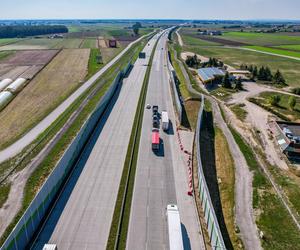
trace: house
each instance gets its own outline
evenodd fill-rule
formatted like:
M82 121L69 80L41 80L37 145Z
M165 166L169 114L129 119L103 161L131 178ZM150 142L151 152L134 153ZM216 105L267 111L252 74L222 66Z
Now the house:
M201 68L197 70L198 74L198 75L200 79L203 83L204 84L210 84L215 83L215 80L221 79L225 74L226 73L224 70L214 67L210 67L206 68Z
M108 44L109 42L109 47L112 48L116 48L117 46L117 41L114 39L109 39Z

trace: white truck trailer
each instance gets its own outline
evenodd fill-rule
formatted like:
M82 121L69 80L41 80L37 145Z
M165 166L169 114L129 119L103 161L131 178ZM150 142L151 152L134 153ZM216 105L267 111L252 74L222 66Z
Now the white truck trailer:
M162 128L165 132L166 131L169 129L169 119L167 111L162 111Z
M43 250L57 250L57 245L55 244L45 244L43 248Z
M167 217L168 225L169 245L169 249L172 250L184 250L183 243L181 227L181 223L178 209L177 205L171 204L170 203L167 207Z

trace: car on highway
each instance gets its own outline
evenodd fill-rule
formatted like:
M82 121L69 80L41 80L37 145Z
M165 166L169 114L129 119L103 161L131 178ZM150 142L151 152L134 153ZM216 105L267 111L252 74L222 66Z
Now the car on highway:
M158 111L158 106L157 105L153 105L152 108L153 113L157 113Z
M152 150L157 151L155 150L159 150L160 142L159 129L155 128L153 128L152 131Z
M147 104L146 107L147 109L151 109L151 105L149 104Z
M155 118L153 118L152 124L154 128L159 128L159 120L156 116Z

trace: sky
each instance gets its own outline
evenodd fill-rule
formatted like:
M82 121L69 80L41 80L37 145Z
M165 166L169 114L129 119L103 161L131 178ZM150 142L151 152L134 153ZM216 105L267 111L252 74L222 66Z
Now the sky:
M237 19L300 19L300 0L50 0L46 1L38 0L0 0L0 19L228 19L232 20Z

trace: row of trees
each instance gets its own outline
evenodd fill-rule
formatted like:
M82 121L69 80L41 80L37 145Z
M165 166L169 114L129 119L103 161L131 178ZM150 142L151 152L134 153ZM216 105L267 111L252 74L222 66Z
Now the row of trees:
M258 68L256 65L252 66L254 65L247 66L249 65L242 64L240 67L240 69L245 70L249 70L250 73L251 71L251 78L252 80L256 80L268 82L278 85L286 85L286 81L282 74L278 69L273 76L272 72L268 66L265 67L263 66L258 69Z
M215 58L208 58L210 59L206 62L201 62L201 60L197 57L196 53L194 56L188 56L184 63L186 63L188 67L195 68L197 69L201 67L203 68L210 67L215 67L222 68L224 67L224 63Z
M15 26L0 26L0 38L14 38L32 36L49 34L62 33L66 33L68 32L68 28L66 26L62 25L25 25L17 25Z
M137 23L133 24L132 28L135 35L139 35L139 29L142 28L142 24L139 22L135 22Z

